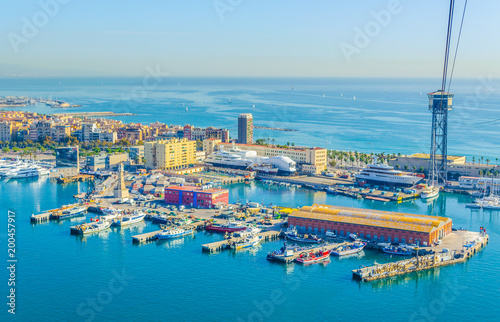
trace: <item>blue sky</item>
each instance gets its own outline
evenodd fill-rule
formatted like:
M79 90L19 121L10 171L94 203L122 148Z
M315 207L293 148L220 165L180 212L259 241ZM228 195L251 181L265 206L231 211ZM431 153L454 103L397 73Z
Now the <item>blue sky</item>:
M449 1L391 1L344 1L337 0L323 1L203 0L165 1L66 0L14 1L1 0L0 21L0 75L53 75L78 76L82 75L143 76L147 66L157 66L166 74L184 76L264 76L377 77L435 77L441 74ZM500 30L500 0L469 1L455 72L456 77L497 76L500 72L498 34ZM464 0L457 0L455 22L457 32ZM58 3L58 10L44 10L41 3ZM363 38L365 43L355 42L355 36ZM374 13L386 19L376 20ZM28 28L32 23L36 30Z

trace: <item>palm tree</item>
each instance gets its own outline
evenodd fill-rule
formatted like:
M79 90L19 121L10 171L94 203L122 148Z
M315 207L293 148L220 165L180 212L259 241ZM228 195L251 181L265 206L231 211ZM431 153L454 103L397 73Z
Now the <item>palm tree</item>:
M480 157L481 161L481 165L484 159L484 157L482 156Z
M490 159L486 159L486 164L489 165Z
M474 166L475 158L476 157L472 157L472 162Z

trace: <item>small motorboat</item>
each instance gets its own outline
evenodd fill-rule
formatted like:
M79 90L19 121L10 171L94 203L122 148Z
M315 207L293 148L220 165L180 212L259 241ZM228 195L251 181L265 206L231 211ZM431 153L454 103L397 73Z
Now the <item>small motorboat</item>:
M295 261L301 264L311 264L318 263L324 261L328 259L330 255L330 251L318 251L316 252L305 252L299 255L299 257L295 259Z
M175 229L165 229L161 232L157 234L156 233L156 237L160 240L165 239L171 239L181 237L192 234L194 233L194 229L186 229L179 228Z
M285 237L291 240L299 242L308 243L321 243L323 240L314 235L310 234L305 234L301 235L297 232L296 228L289 228L285 233Z
M399 246L388 246L383 248L383 252L389 254L394 255L407 256L411 256L412 254L412 250L405 247Z
M339 246L339 247L331 251L332 254L338 256L343 256L358 253L362 251L367 244L368 243L364 242L357 241L353 243L352 244Z
M245 239L240 242L235 242L230 245L231 248L236 250L254 247L255 246L259 244L262 239L262 236L258 236L255 235L247 237Z

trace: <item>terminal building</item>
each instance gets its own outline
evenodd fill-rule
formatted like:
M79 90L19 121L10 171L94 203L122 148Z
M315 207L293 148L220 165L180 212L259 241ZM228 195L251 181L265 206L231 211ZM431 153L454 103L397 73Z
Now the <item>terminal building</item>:
M452 230L452 218L383 211L326 205L315 204L311 206L306 206L291 213L288 218L289 227L296 227L298 231L320 234L325 234L328 230L339 236L347 237L351 234L355 234L361 238L381 242L395 242L412 244L416 243L420 245L427 246L450 234Z
M301 171L314 174L318 174L325 170L327 165L327 149L317 147L311 148L281 148L272 146L268 146L252 144L234 144L234 146L242 150L256 151L257 156L269 157L280 156L284 156L288 157L297 163L300 167ZM229 149L233 147L233 144L229 143L219 143L216 147L224 149Z
M200 187L190 186L170 186L165 188L164 200L166 204L182 205L199 208L215 208L216 206L228 204L228 197L229 191L226 189L215 189L217 188L204 189Z

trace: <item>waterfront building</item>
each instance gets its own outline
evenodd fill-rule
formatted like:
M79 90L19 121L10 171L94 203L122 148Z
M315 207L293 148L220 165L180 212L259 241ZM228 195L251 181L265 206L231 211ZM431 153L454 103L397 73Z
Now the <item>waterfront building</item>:
M180 169L196 163L195 157L196 149L196 142L185 139L179 139L161 140L144 143L144 153L146 160L146 167L149 169L160 169L167 170Z
M78 145L73 147L63 147L55 149L56 165L57 176L64 176L62 177L70 176L74 176L78 174L80 170L79 149Z
M253 118L252 114L248 113L243 113L245 114L240 114L238 118L238 143L243 144L252 144L253 142Z
M119 153L107 154L103 153L101 154L87 157L86 161L86 168L91 171L97 171L103 169L113 170L117 168L119 164L128 161L129 156L128 153Z
M450 175L465 176L479 176L483 175L488 171L493 174L496 170L500 172L500 167L497 165L470 163L466 163L466 156L454 156L448 155L447 158L448 161L447 170ZM400 170L417 171L423 168L425 172L429 172L430 166L430 155L423 153L415 153L417 154L399 156L389 160L389 164ZM442 158L438 154L437 159Z
M403 170L408 170L419 169L423 168L425 172L430 170L430 155L423 153L417 153L410 155L401 155L389 160L388 163L398 169ZM465 164L466 160L466 156L455 156L447 155L448 168L451 165ZM437 154L436 159L442 158L443 157Z
M459 177L459 187L463 189L471 189L485 191L491 191L496 194L500 194L500 178L476 177L464 176Z
M210 139L205 139L203 142L203 153L204 151L206 156L207 156L213 153L215 150L218 144L222 142L221 141L220 139L212 138L208 138Z
M0 141L5 142L10 142L12 139L12 123L10 122L0 122Z
M87 170L93 171L97 171L106 168L106 154L99 154L101 155L88 156L86 159L86 166Z
M410 214L395 212L373 210L327 205L315 204L311 206L306 206L291 213L288 218L289 227L296 227L299 231L320 234L324 234L328 231L340 236L346 237L354 233L361 238L381 242L417 243L426 246L436 242L452 232L452 219L445 217Z
M164 202L168 204L183 205L199 208L214 208L220 205L227 205L229 192L227 189L214 189L216 188L205 189L193 186L171 186L165 188Z
M318 174L326 169L327 161L327 149L317 147L311 148L281 148L270 146L247 144L235 144L235 147L244 150L256 151L258 156L272 157L277 156L284 156L288 157L297 163L301 167L301 171L314 174ZM231 143L218 143L218 148L229 149L234 145Z

